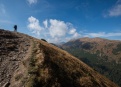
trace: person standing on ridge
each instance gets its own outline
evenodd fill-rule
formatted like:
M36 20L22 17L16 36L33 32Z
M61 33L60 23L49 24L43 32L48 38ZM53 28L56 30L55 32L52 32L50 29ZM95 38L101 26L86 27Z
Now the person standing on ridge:
M17 29L17 25L14 25L14 30L16 33Z

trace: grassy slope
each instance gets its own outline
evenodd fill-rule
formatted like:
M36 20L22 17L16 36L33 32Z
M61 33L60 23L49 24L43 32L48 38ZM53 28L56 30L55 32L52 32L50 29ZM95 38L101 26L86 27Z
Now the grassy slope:
M120 47L121 42L117 41L111 41L107 40L99 39L95 41L93 40L95 39L91 39L87 40L84 39L79 41L74 41L67 43L63 46L63 50L64 49L73 55L80 59L87 64L92 67L97 71L106 76L116 83L120 85L121 85L121 72L120 74L121 70L121 64L120 62L121 58L120 54L121 56L121 45ZM87 48L89 49L86 49Z
M34 49L33 53L34 57L34 61L32 60L34 64L33 63L30 70L34 70L30 72L29 71L30 77L28 80L26 87L41 87L39 86L46 87L68 87L66 86L73 87L117 87L116 85L103 76L99 74L95 71L79 60L63 50L60 49L52 45L42 41L34 39L34 43L36 43Z
M30 43L31 43L30 46L29 51L27 51L26 56L19 62L18 69L14 71L13 70L13 75L11 75L11 78L10 83L7 83L6 82L5 87L9 84L10 86L11 87L24 87L22 86L29 87L68 87L66 86L73 87L118 87L118 86L103 76L98 73L88 66L82 62L78 59L74 57L65 51L58 48L48 43L31 37L23 34L12 32L11 33L14 37L14 33L16 35L24 38L24 40L29 39ZM19 42L25 42L21 39L17 39L21 41ZM5 37L6 33L2 33ZM16 51L12 51L13 53L15 52L16 54ZM21 45L24 46L25 44ZM25 47L22 48L26 48L26 45ZM7 32L10 33L10 32L11 31ZM7 67L10 65L6 66ZM5 32L4 30L3 32ZM13 62L15 62L14 60ZM11 38L11 35L10 36Z

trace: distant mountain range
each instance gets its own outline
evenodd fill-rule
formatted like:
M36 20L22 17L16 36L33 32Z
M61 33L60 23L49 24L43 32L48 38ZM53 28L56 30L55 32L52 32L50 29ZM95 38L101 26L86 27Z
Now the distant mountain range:
M115 83L111 81L104 76L95 71L87 65L75 57L71 55L67 52L51 44L50 44L44 40L40 40L27 35L21 33L8 31L2 30L0 28L0 87L118 87ZM84 48L89 49L91 49L90 46L86 45L88 46L84 46Z
M67 51L87 64L97 71L104 75L113 81L121 86L121 41L111 40L99 38L89 38L85 37L87 38L82 38L74 40L72 40L64 44L59 46L61 48Z

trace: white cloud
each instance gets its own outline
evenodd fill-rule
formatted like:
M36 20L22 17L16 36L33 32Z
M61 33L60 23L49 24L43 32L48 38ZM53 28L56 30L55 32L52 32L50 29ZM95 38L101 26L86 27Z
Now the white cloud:
M75 38L73 39L78 38L81 36L79 33L75 32L72 37L72 39Z
M54 37L56 38L48 38L47 41L53 43L57 43L61 42L63 38L59 37Z
M107 37L116 36L121 36L121 32L117 33L109 33L106 35Z
M35 35L39 36L41 31L42 31L43 27L40 26L39 21L39 20L32 16L28 18L28 21L29 23L27 27L33 32L31 33L37 34Z
M31 6L31 4L36 4L37 2L37 0L27 0Z
M0 4L0 11L1 13L0 14L5 14L6 12L4 4Z
M85 36L92 37L98 37L105 36L105 32L99 32L97 33L86 33Z
M93 37L112 37L121 36L121 32L117 33L118 32L114 33L107 33L103 32L100 32L96 33L86 33L82 36Z
M38 38L43 38L47 40L48 42L57 43L65 41L70 41L68 40L75 39L81 37L103 37L107 38L112 37L121 37L121 32L108 32L110 33L103 32L91 33L87 33L87 31L82 31L81 33L81 30L79 34L76 29L76 27L75 29L71 23L66 23L66 22L55 19L44 20L41 24L44 26L41 26L38 19L32 16L28 18L28 22L29 22L28 26L27 26L32 33L34 33L34 35L40 37Z
M107 14L104 14L104 17L111 16L109 17L114 17L121 16L121 0L118 0L114 6L109 10L108 10Z
M110 10L109 11L109 16L121 16L121 4L115 6Z
M44 21L43 22L45 28L48 28L48 20L46 20Z
M68 28L69 27L65 24L67 23L65 23L62 21L61 21L54 19L55 20L51 19L50 18L50 22L49 20L50 24L49 31L52 38L57 37L62 37L66 35Z
M42 38L43 38L50 42L54 42L56 43L65 41L70 40L70 39L79 37L80 35L76 30L71 23L66 23L66 22L54 19L44 20L42 23L43 26L40 26L39 20L32 16L28 18L28 20L29 24L27 26L32 33L34 33L34 35L39 37Z
M116 4L117 2L117 4L121 3L121 0L117 0Z
M70 30L69 33L70 34L75 34L76 33L76 29L74 28Z
M82 36L78 33L77 32L75 28L71 28L73 29L70 29L69 34L70 34L73 36L70 38L74 39L79 37Z

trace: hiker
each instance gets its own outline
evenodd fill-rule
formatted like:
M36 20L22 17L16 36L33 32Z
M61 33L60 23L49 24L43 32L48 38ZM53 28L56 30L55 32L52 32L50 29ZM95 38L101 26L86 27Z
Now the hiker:
M14 25L14 31L17 31L17 25Z

